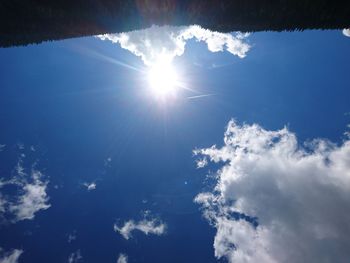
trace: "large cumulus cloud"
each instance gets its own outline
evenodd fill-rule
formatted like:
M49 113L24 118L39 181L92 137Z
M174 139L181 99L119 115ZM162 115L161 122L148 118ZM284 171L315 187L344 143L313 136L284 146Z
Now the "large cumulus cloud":
M219 258L225 257L231 262L348 262L350 257L350 139L345 139L340 146L325 140L317 139L302 146L298 144L296 136L286 128L275 131L268 131L257 125L239 125L232 120L228 125L224 138L224 146L195 150L195 154L216 163L222 163L222 167L215 174L216 187L211 191L200 193L194 200L202 205L204 215L217 230L214 242L215 255Z

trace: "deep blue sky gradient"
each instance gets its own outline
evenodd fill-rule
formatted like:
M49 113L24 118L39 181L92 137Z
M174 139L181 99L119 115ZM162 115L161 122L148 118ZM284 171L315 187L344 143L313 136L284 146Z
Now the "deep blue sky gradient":
M215 231L202 217L198 206L192 202L193 198L206 187L204 170L197 170L192 153L193 149L222 143L225 127L231 118L243 123L258 123L267 129L279 129L286 125L297 134L300 142L320 137L340 142L350 120L350 91L349 80L350 58L350 39L343 36L340 31L309 31L289 33L255 33L248 38L252 48L245 59L239 59L226 52L210 53L203 43L188 42L184 55L175 59L174 63L188 85L200 94L215 94L214 96L190 100L185 98L198 93L185 92L177 100L166 105L160 105L148 95L144 74L113 63L104 58L110 58L140 69L146 69L141 60L119 46L93 37L52 42L24 47L0 49L0 144L7 144L6 150L0 153L0 177L9 177L20 153L15 144L25 144L25 164L28 169L33 161L38 160L38 166L50 180L48 190L51 206L48 210L38 212L33 220L0 227L0 246L5 249L22 248L24 252L19 262L66 262L70 253L80 249L84 262L115 262L119 253L127 253L130 262L215 262L213 243ZM113 223L131 219L140 219L144 210L149 210L169 225L165 236L148 236L135 232L133 239L127 241L113 231ZM82 184L96 180L97 189L88 193ZM67 243L67 234L77 232L77 240ZM37 149L34 153L29 150L31 144ZM105 165L107 158L112 158L110 164Z

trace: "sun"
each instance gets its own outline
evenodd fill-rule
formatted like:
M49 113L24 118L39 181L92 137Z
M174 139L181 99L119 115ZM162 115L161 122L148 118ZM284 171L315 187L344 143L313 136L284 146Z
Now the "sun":
M173 65L169 62L160 61L155 64L149 69L148 74L148 78L149 86L154 96L161 99L165 99L171 97L175 97L179 84L178 75Z

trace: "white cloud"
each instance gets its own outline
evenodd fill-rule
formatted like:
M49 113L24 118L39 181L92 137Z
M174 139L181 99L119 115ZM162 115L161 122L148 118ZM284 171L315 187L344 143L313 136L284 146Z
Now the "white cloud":
M131 232L135 231L136 230L140 231L147 235L149 234L160 235L164 234L166 229L166 224L162 223L159 219L153 218L148 215L148 213L146 213L144 219L137 222L133 221L135 220L130 220L124 223L124 225L120 227L116 224L114 224L114 231L119 233L127 240L131 238L132 237Z
M204 168L208 163L208 162L206 158L200 158L202 159L198 159L196 162L197 168Z
M23 252L23 250L19 249L14 249L10 252L4 253L4 255L1 256L3 257L0 257L0 263L17 263L19 258ZM0 251L2 254L3 251L0 247Z
M22 188L24 192L18 199L16 203L12 203L9 208L10 212L15 213L15 221L18 221L26 219L34 219L35 213L41 210L45 210L49 208L51 204L48 204L48 197L46 192L47 182L41 181L42 174L38 171L32 171L32 175L33 183L25 183Z
M212 192L201 193L194 200L202 205L204 215L217 230L214 242L215 256L218 258L225 257L231 262L348 262L350 255L350 138L346 139L340 146L325 140L318 139L308 143L303 147L299 146L295 135L285 128L277 131L268 131L255 124L239 126L231 120L224 137L224 146L220 148L214 146L208 149L196 150L195 153L208 158L213 162L223 162L222 168L217 172L216 185Z
M204 29L197 25L193 25L191 26L176 27L172 26L153 26L147 29L116 34L109 34L96 36L103 40L109 40L114 43L118 43L123 48L128 50L141 58L146 65L150 66L157 62L159 59L166 60L169 62L176 56L180 56L184 53L186 42L191 39L193 39L206 42L209 51L214 52L222 51L226 50L232 54L244 58L251 47L243 40L249 35L247 34L237 33L236 35L225 33L214 32L206 29Z
M117 263L127 263L128 261L128 257L124 254L121 253L118 258L117 261Z
M83 185L87 188L88 191L95 190L97 185L96 184L95 182L89 183L85 182Z
M343 31L342 31L345 36L350 37L350 29L343 29Z
M2 195L0 192L0 216L3 220L15 223L15 222L27 219L33 219L36 213L41 210L45 210L50 207L49 198L46 192L48 181L43 180L44 175L39 170L32 169L29 175L26 173L21 160L20 160L15 168L16 173L14 177L9 180L6 180L0 177L0 188L15 186L16 191L14 195Z
M68 258L68 263L77 263L82 261L81 251L80 250L76 250L78 251L71 253L69 257Z

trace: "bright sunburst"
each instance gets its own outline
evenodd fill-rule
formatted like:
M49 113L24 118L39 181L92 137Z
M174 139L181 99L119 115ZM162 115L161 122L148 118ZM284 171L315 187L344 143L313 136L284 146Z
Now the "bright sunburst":
M165 62L161 60L157 63L151 67L148 73L148 80L150 88L153 94L158 98L163 99L175 96L178 88L179 84L178 76L176 70L170 62Z

